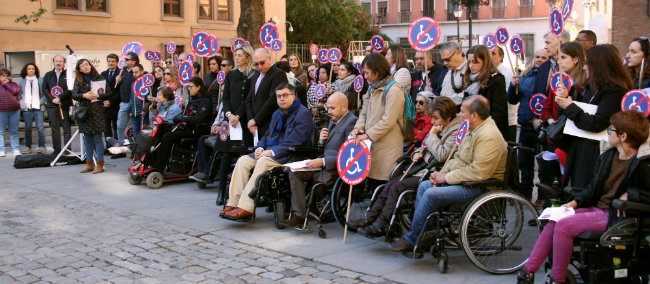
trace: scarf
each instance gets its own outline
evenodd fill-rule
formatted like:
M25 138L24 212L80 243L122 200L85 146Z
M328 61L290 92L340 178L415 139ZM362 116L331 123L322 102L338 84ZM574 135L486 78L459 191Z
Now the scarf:
M367 94L370 96L372 96L376 89L380 88L385 86L394 79L393 78L392 76L387 76L386 78L373 82L368 82L368 89Z
M472 82L465 90L465 91L468 95L469 96L473 95L477 95L480 89L480 82L477 82L476 80L479 74L480 73L470 74L470 82Z
M356 76L352 75L350 75L342 79L337 79L334 84L335 84L335 91L339 91L345 93L347 87L349 87L353 82Z
M266 147L267 148L277 145L279 143L279 139L280 133L285 126L286 119L301 106L301 102L300 102L299 98L296 98L293 104L289 108L285 110L280 108L279 111L275 112L272 117L272 122L274 121L276 122L271 133L267 138Z
M38 78L35 76L28 76L24 78L26 81L24 93L25 95L25 102L28 109L40 109L40 89L38 85Z

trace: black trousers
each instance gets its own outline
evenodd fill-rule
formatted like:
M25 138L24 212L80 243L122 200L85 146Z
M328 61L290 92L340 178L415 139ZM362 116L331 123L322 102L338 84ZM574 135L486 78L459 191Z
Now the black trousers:
M66 144L70 141L71 137L71 125L72 121L69 115L69 106L61 107L62 108L47 106L46 109L48 114L49 124L51 129L52 141L53 145L54 153L57 154L61 151L62 147L61 138L61 128L63 129L64 143Z
M400 194L408 189L417 189L420 177L416 176L409 177L399 182L399 177L388 182L382 191L378 196L372 207L367 211L366 216L368 219L378 223L382 227L386 227L390 220Z
M162 136L161 143L157 150L153 153L154 157L152 157L151 161L151 166L160 170L164 171L171 155L171 150L174 143L179 142L183 138L194 137L193 131L185 129L177 129L176 131L164 133Z
M527 151L520 150L518 153L518 159L519 167L521 174L521 194L525 197L529 199L532 197L533 184L535 172L534 173L535 157L535 153L531 153ZM536 149L536 142L537 132L531 129L522 128L520 132L519 139L519 144L526 147L530 147Z
M110 137L115 138L113 139L118 139L117 130L117 125L118 109L112 110L114 109L105 109L105 131L104 136L105 138ZM110 146L106 141L106 149L110 148L111 144Z

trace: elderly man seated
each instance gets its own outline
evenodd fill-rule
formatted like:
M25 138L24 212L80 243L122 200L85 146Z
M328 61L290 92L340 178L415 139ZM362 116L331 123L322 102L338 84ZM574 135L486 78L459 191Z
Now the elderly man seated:
M247 220L252 217L255 206L254 201L248 196L255 186L255 182L259 175L272 168L280 166L290 160L291 156L290 147L301 146L308 146L314 129L314 124L309 110L302 105L296 95L295 89L287 83L282 82L275 89L277 102L279 109L274 112L267 131L257 144L254 153L240 157L235 166L230 184L229 199L227 205L219 214L224 218L237 221Z
M461 105L461 119L469 119L469 132L453 157L441 171L432 173L429 180L421 183L418 188L415 205L415 212L412 222L412 230L398 241L390 245L391 250L399 252L411 250L416 241L428 215L453 203L462 203L481 193L481 188L470 188L460 184L464 182L479 181L490 179L504 179L507 155L507 145L490 114L489 102L486 98L477 95L468 97Z
M326 185L332 184L338 176L336 163L338 152L340 147L346 139L348 134L352 131L358 118L348 111L348 101L346 96L340 92L335 92L327 99L327 110L331 119L327 128L323 128L320 133L318 145L323 151L323 155L315 159L306 162L308 168L321 169L314 171L301 171L293 172L289 167L284 170L288 172L292 193L292 215L290 219L279 222L286 227L297 227L305 223L306 213L305 181L313 180Z

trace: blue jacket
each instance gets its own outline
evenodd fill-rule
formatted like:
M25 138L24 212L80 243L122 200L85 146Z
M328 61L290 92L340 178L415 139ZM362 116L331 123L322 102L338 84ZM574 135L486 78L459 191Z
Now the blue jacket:
M271 135L273 129L271 126L276 125L276 117L280 116L275 114L282 111L278 108L273 114L273 118L269 124L269 128L257 144L256 147L264 148L264 150L271 150L275 154L271 158L275 161L283 164L289 161L292 153L289 149L289 147L300 146L309 146L311 138L315 128L312 117L312 113L305 107L300 105L297 110L289 114L279 135L278 144L267 148L267 137ZM254 153L249 155L254 158Z
M508 89L507 98L509 103L514 104L520 103L518 110L517 122L523 129L530 130L534 130L531 121L532 118L538 117L531 112L529 105L529 101L534 93L535 84L538 73L538 69L534 68L529 73L520 77L519 90L518 95L516 91L516 87L511 84Z
M537 78L541 78L539 80L535 80L533 94L540 93L545 94L549 94L549 86L548 82L549 72L551 72L553 62L555 62L554 59L550 59L543 63L538 67Z

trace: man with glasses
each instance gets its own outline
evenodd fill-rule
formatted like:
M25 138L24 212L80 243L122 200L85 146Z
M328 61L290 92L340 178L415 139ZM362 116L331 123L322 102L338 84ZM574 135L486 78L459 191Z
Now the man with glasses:
M286 74L281 70L273 65L270 52L265 48L259 48L254 51L253 56L254 66L257 70L251 79L252 85L246 100L246 112L248 120L247 127L254 137L260 138L267 131L272 114L278 107L275 96L275 90L280 83L288 81Z
M294 87L284 81L275 88L273 98L279 107L272 115L270 123L273 127L269 128L257 144L254 153L240 157L237 162L233 171L227 206L220 212L220 216L230 220L241 221L248 220L252 217L255 206L253 199L249 197L249 193L254 189L256 180L262 173L275 167L279 167L291 160L292 152L288 149L292 147L309 145L314 128L311 112L299 102ZM259 63L258 59L254 60Z
M232 59L228 58L224 58L221 63L221 70L225 72L226 74L234 68L234 63Z
M580 43L585 51L589 48L597 44L597 36L593 31L589 30L581 30L577 35L575 39L576 42Z
M168 57L165 61L165 67L169 67L174 68L173 64L173 60L172 57Z
M121 99L119 90L116 86L115 82L120 70L118 66L119 57L115 54L109 54L107 57L107 61L108 69L100 74L106 79L106 87L110 88L112 96L109 100L103 102L105 114L105 138L111 137L118 140L117 122L118 118L119 106ZM112 146L106 141L105 155L109 155L108 149Z
M135 80L132 69L135 65L140 63L138 55L132 52L130 52L124 57L126 65L118 74L115 80L115 85L119 90L121 102L120 101L117 122L117 130L118 142L122 145L126 137L124 133L129 119L129 112L131 97L131 86ZM119 154L112 156L112 159L126 156L123 154Z
M535 89L533 94L538 93L547 94L550 86L550 78L553 73L559 70L559 66L557 62L559 58L559 51L562 44L570 41L570 36L569 32L565 31L560 35L559 39L554 36L549 29L544 36L544 48L547 52L549 60L541 64L538 69L538 73L535 82Z
M441 96L445 96L451 98L457 106L461 105L465 96L464 94L463 81L463 76L467 68L467 60L465 59L460 46L456 41L450 41L442 44L441 46L440 53L443 63L448 70L443 79L441 84L439 93Z
M71 91L68 90L65 66L65 58L57 54L53 59L54 69L46 73L43 78L42 92L47 99L46 108L48 115L52 138L52 142L54 150L53 154L58 154L62 149L61 144L61 127L63 130L63 143L67 144L71 137L71 119L69 115L69 109L72 103ZM63 89L63 93L57 98L52 96L51 91L54 86L58 86Z
M412 81L410 93L415 99L419 92L426 91L433 92L439 89L439 80L443 71L442 65L434 63L430 51L420 52L419 50L415 55L415 63L417 71L412 74ZM425 71L425 66L426 64L427 71Z

